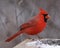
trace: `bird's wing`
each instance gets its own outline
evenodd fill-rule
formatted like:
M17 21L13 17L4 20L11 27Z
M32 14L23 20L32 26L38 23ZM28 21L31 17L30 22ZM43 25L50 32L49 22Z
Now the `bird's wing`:
M29 22L25 23L20 26L20 30L27 29L25 28L31 27L36 25L36 21L34 20L30 20Z

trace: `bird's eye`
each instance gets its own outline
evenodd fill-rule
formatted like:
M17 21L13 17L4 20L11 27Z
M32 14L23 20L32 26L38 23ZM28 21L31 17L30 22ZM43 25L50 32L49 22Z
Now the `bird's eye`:
M47 16L49 14L43 14L43 16Z

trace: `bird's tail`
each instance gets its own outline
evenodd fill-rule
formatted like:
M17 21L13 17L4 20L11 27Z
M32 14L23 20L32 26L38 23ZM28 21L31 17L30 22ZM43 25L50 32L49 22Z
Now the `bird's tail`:
M23 32L21 31L19 31L13 35L5 40L5 42L9 42L16 38L18 36Z

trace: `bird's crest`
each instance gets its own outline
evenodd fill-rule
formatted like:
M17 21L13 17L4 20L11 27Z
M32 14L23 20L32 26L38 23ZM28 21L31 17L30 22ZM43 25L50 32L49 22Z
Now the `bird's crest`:
M41 8L39 9L41 14L48 14L46 10L45 12L45 10Z

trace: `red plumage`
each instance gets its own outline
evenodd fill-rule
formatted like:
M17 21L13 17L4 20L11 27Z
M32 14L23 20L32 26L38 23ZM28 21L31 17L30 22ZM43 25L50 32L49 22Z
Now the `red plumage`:
M10 37L6 40L4 41L8 42L12 40L16 37L20 35L21 34L25 33L29 35L35 35L43 31L46 26L47 21L49 18L48 14L45 10L41 9L38 10L40 11L38 15L34 16L31 20L26 23L22 24L20 27L20 29L17 33Z

